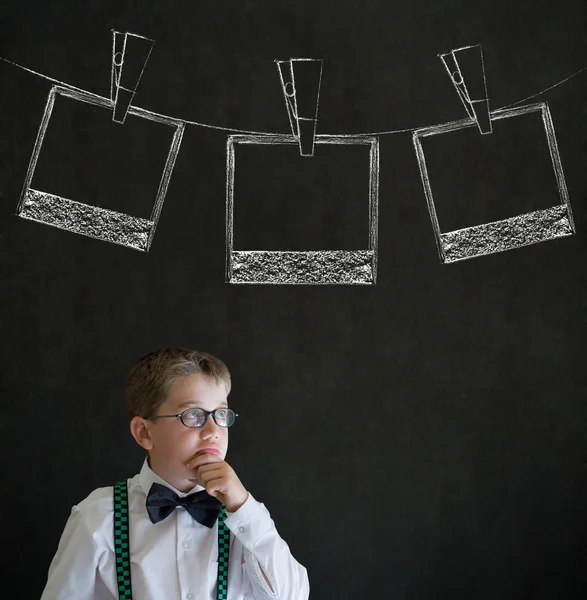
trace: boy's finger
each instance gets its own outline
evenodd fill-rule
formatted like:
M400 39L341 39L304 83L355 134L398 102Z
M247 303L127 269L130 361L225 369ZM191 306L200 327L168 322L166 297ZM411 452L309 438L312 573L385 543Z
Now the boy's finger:
M194 468L201 465L210 463L215 462L221 462L224 460L217 455L204 453L204 454L197 455L191 458L186 464L186 468Z
M216 468L212 465L208 465L197 468L196 475L199 481L210 480L220 478L222 478L226 475L222 469Z
M226 486L226 481L221 477L217 477L213 476L209 479L205 478L199 478L198 484L205 488L208 493L214 490L223 491Z

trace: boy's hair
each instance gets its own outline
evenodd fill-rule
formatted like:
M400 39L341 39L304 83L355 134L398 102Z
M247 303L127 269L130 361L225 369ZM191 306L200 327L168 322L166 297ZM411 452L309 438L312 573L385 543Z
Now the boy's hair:
M141 357L131 368L126 381L126 394L129 419L138 416L145 418L156 416L161 405L165 402L173 382L180 377L201 374L211 377L218 383L224 383L228 395L231 389L231 377L227 367L221 360L205 352L182 348L164 348Z

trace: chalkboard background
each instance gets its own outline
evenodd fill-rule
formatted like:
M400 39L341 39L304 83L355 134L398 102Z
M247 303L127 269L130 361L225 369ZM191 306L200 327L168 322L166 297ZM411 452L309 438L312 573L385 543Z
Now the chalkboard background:
M576 235L452 264L440 264L410 133L381 136L378 275L376 285L233 285L225 282L226 131L187 126L151 250L145 253L19 218L15 213L51 82L0 60L0 356L2 504L0 530L5 550L3 590L16 586L18 598L38 598L70 508L94 489L138 472L143 454L128 432L122 384L131 362L154 348L180 345L208 351L225 360L234 378L230 404L240 413L227 458L254 496L266 504L295 557L308 569L313 600L390 599L579 599L587 593L586 561L587 221L586 206L587 70L528 102L549 102L576 225ZM149 36L156 41L134 104L181 119L246 130L290 133L275 60L301 56L324 59L317 133L335 134L377 132L439 124L464 117L464 109L437 55L468 44L482 44L492 110L541 92L587 65L587 9L581 0L527 2L283 0L107 2L5 0L2 4L0 56L55 79L107 97L110 91L111 29ZM367 175L365 155L316 153L320 166L306 181L297 169L312 169L311 159L262 147L244 158L236 181L235 242L243 248L352 248L366 241ZM169 129L139 123L113 125L107 112L60 98L34 177L40 189L137 215L148 213L170 140ZM527 116L482 139L475 131L425 144L441 224L454 229L559 203L538 119Z

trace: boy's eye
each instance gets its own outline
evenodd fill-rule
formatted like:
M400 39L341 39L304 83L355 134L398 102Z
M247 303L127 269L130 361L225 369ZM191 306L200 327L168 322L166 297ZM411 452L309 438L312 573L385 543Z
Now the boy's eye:
M190 419L196 419L200 417L200 413L199 409L190 409L186 411L185 416L186 417Z
M217 418L222 419L226 419L227 415L227 409L221 408L223 409L217 409L215 412Z

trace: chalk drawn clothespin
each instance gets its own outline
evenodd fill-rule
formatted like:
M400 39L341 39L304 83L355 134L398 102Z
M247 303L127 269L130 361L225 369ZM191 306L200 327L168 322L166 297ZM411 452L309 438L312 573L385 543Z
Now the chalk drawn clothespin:
M492 134L492 127L486 83L481 45L476 45L455 49L450 52L439 55L464 106L470 118L476 122L481 134Z
M129 32L124 33L113 30L113 38L112 66L111 77L111 99L114 104L113 121L119 123L124 123L129 109L134 97L155 41Z
M320 88L323 59L293 58L288 60L276 60L292 132L298 140L301 156L313 156L316 131Z

